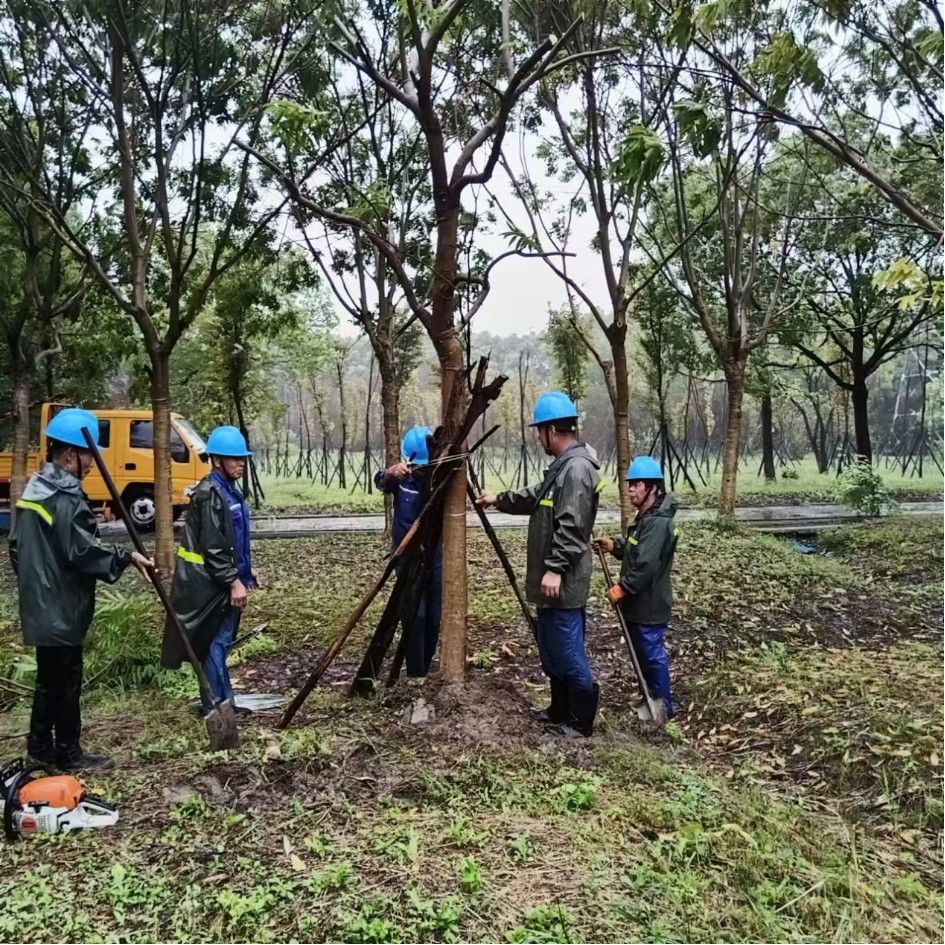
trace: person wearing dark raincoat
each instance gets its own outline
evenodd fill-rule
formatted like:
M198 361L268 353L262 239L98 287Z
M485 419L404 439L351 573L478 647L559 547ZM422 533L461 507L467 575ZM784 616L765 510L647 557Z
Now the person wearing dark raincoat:
M577 407L565 393L552 392L541 395L535 406L532 427L537 427L539 440L546 454L554 457L541 482L521 491L479 495L477 505L494 506L501 512L529 515L525 588L527 599L536 605L539 653L543 670L550 680L551 704L536 715L562 735L590 737L599 702L599 690L588 661L585 644L586 605L589 594L592 566L590 543L602 483L596 456L577 437Z
M425 480L419 468L429 463L428 437L433 435L428 427L416 426L406 432L401 443L402 461L378 472L375 477L375 484L385 493L394 496L392 535L392 549L396 549L419 515L425 500ZM405 595L401 613L403 630L406 635L405 664L408 677L427 677L438 644L442 610L442 548L439 548L432 572L422 587L416 589L416 597L409 593Z
M630 500L638 512L624 539L596 538L595 542L622 562L619 582L607 592L610 599L621 608L641 664L641 669L651 694L663 701L670 719L674 713L671 695L669 662L665 643L673 602L671 574L678 537L674 519L678 503L674 496L665 492L663 473L657 461L648 455L633 459L626 478L630 481Z
M212 431L206 443L213 469L194 489L184 519L182 540L178 552L171 592L171 603L204 670L215 695L223 702L230 701L237 712L245 711L236 705L227 665L227 657L236 637L249 589L259 586L258 576L252 566L249 509L237 482L242 478L246 462L251 453L241 432L233 426L219 426ZM162 663L166 668L178 669L186 658L183 646L174 628L166 625L162 651ZM211 694L201 690L201 711L206 714L212 707Z
M17 575L20 618L25 645L36 648L36 681L26 750L33 761L57 767L62 771L103 770L114 765L107 756L87 753L81 748L81 716L80 701L83 679L83 644L94 615L96 582L115 583L132 562L142 571L153 563L137 552L100 544L97 535L97 518L81 484L94 461L82 431L87 429L98 446L99 424L95 414L75 407L58 411L44 431L49 444L49 461L32 475L16 505L16 521L10 540L10 557Z

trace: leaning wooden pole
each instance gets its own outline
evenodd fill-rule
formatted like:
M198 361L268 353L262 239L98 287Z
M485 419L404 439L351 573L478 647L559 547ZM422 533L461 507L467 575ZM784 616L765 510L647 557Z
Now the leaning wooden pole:
M433 503L433 498L451 481L452 475L446 475L437 486L427 504L390 557L383 572L361 601L307 680L285 711L277 724L279 730L287 727L296 713L333 661L358 622L387 582L397 563L416 534L426 512Z
M515 573L493 526L484 510L476 501L478 494L483 491L472 463L467 460L469 464L469 475L471 484L467 482L467 491L473 507L477 513L484 531L487 535L505 572L511 586L534 637L537 643L537 624L518 583Z

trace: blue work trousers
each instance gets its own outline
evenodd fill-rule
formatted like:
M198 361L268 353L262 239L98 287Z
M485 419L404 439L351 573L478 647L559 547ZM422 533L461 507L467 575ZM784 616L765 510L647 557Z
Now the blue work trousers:
M407 677L427 677L438 643L442 612L442 564L438 561L425 585L420 591L420 598L415 616L409 616L407 611L410 605L409 593L404 604L402 614L403 628L406 635L405 662Z
M638 656L646 683L653 697L662 699L670 719L674 714L670 685L669 661L663 638L668 628L666 624L656 625L646 625L628 622L628 628Z
M539 654L543 670L549 679L561 681L576 689L593 690L594 683L585 648L586 608L566 609L537 608L537 617Z
M224 701L233 700L233 690L227 666L227 656L236 638L241 618L242 611L229 605L220 628L215 637L203 662L203 669L212 688L217 697ZM209 693L201 688L201 701L204 708L209 709L212 705Z

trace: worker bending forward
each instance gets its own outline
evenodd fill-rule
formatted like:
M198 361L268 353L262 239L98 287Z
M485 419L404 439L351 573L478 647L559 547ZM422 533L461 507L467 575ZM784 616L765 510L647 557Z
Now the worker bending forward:
M521 491L479 495L477 504L495 507L505 513L530 515L527 545L526 598L537 606L538 644L542 668L550 680L551 703L537 718L554 725L559 734L591 736L598 706L599 688L592 676L585 648L586 609L592 569L590 539L597 511L601 482L596 461L585 445L577 440L577 408L565 393L549 392L538 398L532 422L545 453L555 457L540 483Z
M597 538L595 542L622 561L620 580L607 592L610 599L621 608L639 658L646 683L653 697L662 699L670 719L674 713L671 697L669 663L664 641L673 604L671 573L678 536L674 521L678 502L674 496L665 492L663 473L657 461L647 455L634 459L628 471L630 501L638 512L624 539Z
M402 461L378 472L375 477L375 483L384 493L394 496L392 538L392 548L396 549L419 515L425 501L425 478L418 468L429 463L428 437L433 435L428 427L416 426L406 432L401 443ZM401 610L401 620L407 643L405 654L406 672L409 677L427 677L438 644L442 610L442 546L437 553L432 572L422 587L407 590Z
M11 559L18 578L20 620L25 644L36 648L36 682L26 749L33 761L55 766L63 771L104 770L114 765L107 756L86 753L80 746L81 724L80 700L83 681L83 645L94 615L96 582L115 583L131 562L142 571L153 562L136 552L100 544L97 537L97 517L81 485L94 461L82 432L86 428L97 446L100 426L96 415L76 407L58 411L44 431L49 444L49 461L30 478L18 503L14 533L10 540Z
M235 711L246 714L250 710L236 706L227 665L227 656L235 640L249 589L259 586L258 574L252 568L249 509L237 483L243 476L245 465L251 453L241 432L234 426L219 426L211 432L206 445L213 469L194 489L184 520L183 535L171 589L171 601L215 694L221 701L233 704ZM167 624L164 635L162 661L165 668L178 669L187 656L175 629ZM201 690L201 710L204 715L212 708L211 694Z

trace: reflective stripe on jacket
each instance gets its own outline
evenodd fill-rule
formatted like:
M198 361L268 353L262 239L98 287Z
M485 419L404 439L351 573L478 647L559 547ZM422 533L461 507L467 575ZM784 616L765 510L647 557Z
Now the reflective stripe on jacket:
M624 615L629 622L647 625L664 625L670 620L673 602L671 573L679 530L675 527L674 519L678 503L673 495L667 494L659 505L655 505L631 524L625 538L615 539L614 554L622 563L619 585L628 595L620 602Z
M48 463L31 477L18 503L15 527L10 539L11 555L17 573L20 618L24 642L27 646L81 646L94 616L96 582L115 583L131 561L131 553L124 549L102 545L97 538L98 521L79 479L54 463Z
M557 609L573 609L585 606L589 595L592 566L590 538L596 516L602 482L598 474L599 464L583 443L578 442L557 457L547 470L541 483L518 492L503 492L498 496L496 508L502 512L529 515L525 588L527 599L538 606ZM559 598L545 598L540 589L543 575L548 570L562 575Z
M222 623L229 601L231 584L238 576L235 533L227 496L209 473L195 488L185 515L182 539L177 555L171 591L171 603L182 623L198 659L204 658ZM167 668L178 669L187 656L175 628L166 624L162 649L162 663Z

